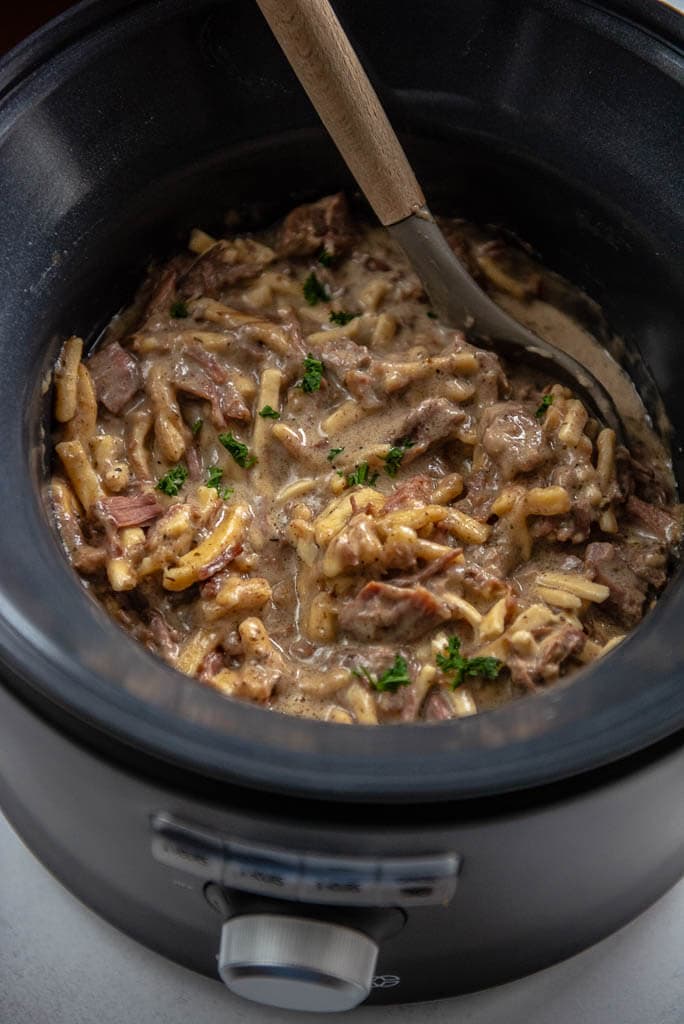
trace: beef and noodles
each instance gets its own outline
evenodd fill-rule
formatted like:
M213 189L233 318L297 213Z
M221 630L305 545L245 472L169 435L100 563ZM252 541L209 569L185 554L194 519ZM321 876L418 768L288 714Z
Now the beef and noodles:
M663 586L681 527L669 462L621 446L568 388L466 342L463 334L440 323L402 253L383 230L354 220L341 194L296 208L271 231L217 239L193 230L188 251L151 270L131 307L114 318L94 352L84 358L81 338L66 340L55 373L56 465L52 483L54 510L70 562L111 616L137 640L177 669L221 693L281 711L343 723L434 721L470 715L546 686L609 652L639 622ZM451 245L491 293L571 319L552 306L560 282L518 245L457 219L442 222Z

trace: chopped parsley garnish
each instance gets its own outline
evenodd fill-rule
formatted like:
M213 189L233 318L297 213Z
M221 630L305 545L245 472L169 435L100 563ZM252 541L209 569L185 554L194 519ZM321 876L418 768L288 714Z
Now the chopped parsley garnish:
M203 419L199 418L192 423L191 430L193 437L197 437L197 436L202 428L203 424Z
M409 685L413 682L408 673L408 667L406 659L401 655L397 653L393 665L378 676L374 678L366 667L361 666L357 669L352 670L352 674L367 681L376 690L382 692L388 691L394 693L400 686Z
M414 446L414 442L405 438L400 440L397 446L391 447L387 455L383 457L387 474L392 478L396 477L398 471L402 461L407 451Z
M339 447L335 448L330 448L327 456L326 457L328 461L332 463L336 457L340 454L344 452L344 447Z
M258 413L259 416L263 418L279 419L280 415L278 411L274 409L269 405L265 405Z
M169 311L172 318L187 318L189 314L188 308L185 302L181 300L177 300L172 303Z
M428 310L426 316L432 319L436 319L438 318L436 313L430 310L429 312Z
M221 486L221 481L223 474L223 469L217 466L213 466L208 468L206 487L215 489L222 500L225 500L234 493L234 488L230 487Z
M256 457L251 455L247 446L235 438L232 432L220 434L218 439L230 454L238 465L245 469L251 468L257 461Z
M318 278L313 270L303 282L303 294L307 303L312 306L316 305L322 301L328 301L330 297L328 292L324 285Z
M345 326L347 324L353 319L359 315L359 314L348 312L341 310L332 310L329 315L329 321L334 324L341 326Z
M470 658L464 657L460 652L460 639L455 636L449 637L445 653L436 655L437 666L445 673L455 673L450 682L452 690L464 683L466 677L481 677L492 680L496 679L504 663L496 658L491 656Z
M535 418L541 419L544 415L547 409L553 404L554 396L551 394L545 394L543 397L538 407L535 412Z
M332 266L334 259L334 254L325 249L325 247L321 247L316 256L317 261L322 265L326 267Z
M180 464L172 468L160 478L156 485L156 489L170 496L176 496L185 482L188 476L188 470L184 465Z
M348 486L363 485L374 486L380 474L376 472L371 474L368 462L365 461L358 464L353 472L347 475L346 479Z
M320 390L323 372L323 364L310 353L304 358L304 374L302 380L296 385L306 393L310 394Z

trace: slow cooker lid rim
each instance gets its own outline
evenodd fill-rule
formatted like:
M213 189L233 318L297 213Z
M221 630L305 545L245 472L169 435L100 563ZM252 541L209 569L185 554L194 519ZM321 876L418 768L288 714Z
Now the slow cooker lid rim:
M440 752L429 767L425 750L405 754L400 743L390 757L378 754L371 759L348 754L322 757L319 751L300 756L250 740L237 750L233 740L150 704L123 689L101 688L98 693L78 686L64 676L64 665L52 665L51 686L40 685L36 673L27 672L26 666L43 654L15 632L12 643L7 644L7 622L0 619L0 659L12 669L19 693L31 693L46 706L55 705L74 722L108 737L110 741L148 757L221 782L277 793L339 801L371 801L379 799L398 802L474 799L549 785L615 763L680 732L684 739L684 693L674 680L666 680L659 704L653 687L646 692L651 707L637 715L618 704L586 722L567 723L558 731L523 745L511 761L511 744L502 749L510 755L504 762L501 750ZM405 730L417 731L428 740L428 732L459 727L454 722L431 725L373 727L400 740ZM270 715L268 711L235 702L235 716ZM301 720L278 715L280 729L301 727ZM329 724L306 721L303 728L336 729ZM328 784L332 772L337 780L333 792ZM161 664L162 669L176 677L177 672ZM24 659L16 647L24 646ZM567 697L574 684L563 690ZM55 687L56 676L63 685Z
M579 799L602 788L613 786L669 757L678 757L684 745L684 726L679 731L635 752L575 774L529 787L476 794L440 794L432 798L421 794L404 799L386 795L352 794L332 799L330 792L314 792L269 788L242 779L230 780L202 775L196 769L140 749L92 727L84 720L75 720L68 711L54 713L56 705L47 710L42 695L10 688L10 698L19 701L49 727L57 729L67 741L75 744L88 755L104 759L128 776L177 794L217 805L229 800L232 806L253 809L258 798L259 813L288 823L308 807L322 826L321 812L325 814L325 821L338 820L341 814L351 823L361 827L378 804L384 807L383 821L387 828L405 827L406 822L441 823L447 808L463 825L502 816L513 819L528 813Z

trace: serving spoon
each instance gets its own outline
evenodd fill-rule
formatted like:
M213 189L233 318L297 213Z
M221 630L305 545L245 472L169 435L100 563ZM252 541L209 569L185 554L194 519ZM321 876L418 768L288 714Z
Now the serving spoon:
M610 395L594 375L567 352L561 351L512 318L481 289L451 249L428 208L424 194L372 86L328 0L256 0L290 64L345 161L378 218L404 250L423 285L438 318L448 325L468 332L478 344L545 367L551 378L562 380L590 404L603 422L621 436L621 421Z

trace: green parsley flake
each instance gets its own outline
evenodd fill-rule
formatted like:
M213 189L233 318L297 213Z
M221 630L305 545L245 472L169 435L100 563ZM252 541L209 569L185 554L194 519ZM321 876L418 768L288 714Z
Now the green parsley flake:
M304 281L303 286L303 294L307 303L312 306L316 305L322 301L329 301L330 296L324 285L318 278L313 270Z
M245 469L248 469L255 465L257 461L256 457L249 454L249 450L247 446L234 437L231 431L227 433L220 434L218 438L220 442L233 458L238 465Z
M383 457L387 474L392 478L396 477L398 471L402 461L407 451L414 446L414 442L405 438L400 440L397 446L391 447L387 455Z
M367 681L374 689L380 692L396 692L399 686L410 685L412 681L408 673L408 665L406 659L401 655L397 653L393 665L378 676L374 678L366 667L362 666L356 669L352 670L352 674Z
M280 413L269 405L265 405L258 413L259 416L263 418L280 419Z
M216 490L220 498L224 501L234 493L234 488L221 486L221 481L223 474L223 469L217 466L213 466L208 469L206 484L207 488L212 488Z
M436 319L438 318L436 313L432 311L427 311L427 312L426 316L432 319Z
M445 673L455 672L450 682L451 688L454 689L465 682L466 677L480 677L492 680L496 679L504 663L496 658L491 656L470 658L464 657L460 652L460 638L451 635L443 654L436 654L436 665Z
M334 254L325 249L325 247L321 247L316 257L317 261L322 265L326 267L332 266L334 259Z
M169 312L172 318L180 319L181 318L187 318L189 314L188 308L185 302L181 300L177 300L171 304Z
M184 465L180 464L172 468L160 478L156 485L156 488L169 496L176 496L185 482L189 474L187 469Z
M312 394L320 389L323 373L323 364L310 353L304 358L304 374L302 380L296 385L306 393Z
M326 457L328 461L332 463L336 457L340 454L344 452L344 447L339 447L335 448L330 448L327 456Z
M365 461L358 464L355 469L351 474L347 475L346 479L348 486L365 485L373 487L377 480L379 475L377 472L371 474L368 462Z
M197 437L197 436L202 428L203 424L203 419L199 418L192 423L191 430L193 437Z
M547 394L543 396L540 404L535 412L535 417L540 419L544 416L547 409L553 404L554 396L551 394Z
M329 321L334 324L341 326L344 326L349 323L352 319L356 318L359 314L348 312L341 310L332 310L329 315Z

